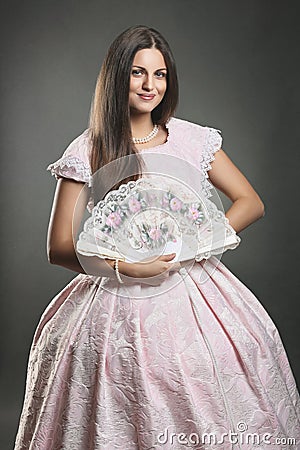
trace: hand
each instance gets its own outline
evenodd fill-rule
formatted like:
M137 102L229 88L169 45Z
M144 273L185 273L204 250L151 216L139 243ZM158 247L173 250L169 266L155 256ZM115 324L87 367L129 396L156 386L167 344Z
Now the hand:
M156 256L133 264L133 269L132 276L139 279L138 281L149 285L156 286L160 285L161 283L169 277L170 272L178 271L181 267L180 263L178 262L171 263L172 259L176 256L176 252L171 254Z

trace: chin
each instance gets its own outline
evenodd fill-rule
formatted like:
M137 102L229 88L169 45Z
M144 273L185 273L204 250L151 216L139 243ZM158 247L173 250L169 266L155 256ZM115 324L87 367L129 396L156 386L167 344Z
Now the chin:
M135 114L148 114L152 112L156 107L157 106L151 106L151 108L149 104L148 108L147 106L143 108L139 107L130 107L130 110Z

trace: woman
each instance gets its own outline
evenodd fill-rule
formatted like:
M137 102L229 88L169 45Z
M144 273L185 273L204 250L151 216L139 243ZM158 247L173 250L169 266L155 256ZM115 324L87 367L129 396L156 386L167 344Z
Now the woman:
M172 54L164 38L152 28L137 26L124 31L112 44L101 68L92 105L89 128L71 143L60 159L48 167L58 180L49 227L48 240L49 261L80 273L51 302L42 317L35 334L29 360L26 392L15 449L120 449L243 448L298 448L290 439L299 439L299 397L289 363L276 327L256 297L213 255L194 263L186 273L185 282L179 282L182 264L175 262L175 252L136 262L79 255L75 249L73 233L77 233L85 207L92 208L91 196L95 204L106 192L143 175L144 159L149 153L161 156L177 157L199 171L202 194L208 199L214 186L223 192L233 203L226 213L227 227L237 233L264 215L264 203L244 176L221 148L222 139L218 131L173 117L178 98L176 69ZM204 282L198 281L203 273L208 274ZM128 291L120 291L125 284Z

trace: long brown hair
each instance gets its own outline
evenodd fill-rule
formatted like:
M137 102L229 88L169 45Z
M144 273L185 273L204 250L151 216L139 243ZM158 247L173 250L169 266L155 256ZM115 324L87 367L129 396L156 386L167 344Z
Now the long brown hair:
M129 104L129 89L132 66L135 55L139 50L147 48L156 48L162 53L167 67L167 88L161 103L151 112L153 123L164 126L174 113L178 102L178 82L175 62L170 48L167 42L159 32L152 28L139 25L127 29L116 38L111 45L103 62L97 81L95 91L91 105L89 127L92 146L91 157L91 166L93 175L102 167L120 158L124 163L119 165L117 171L123 174L123 183L133 179L137 179L141 173L143 165L141 156L136 149L132 141ZM136 175L126 177L126 163L130 159L130 166L129 174L133 171ZM112 188L116 188L122 183L117 183ZM129 158L121 158L129 155L134 155ZM94 184L94 190L98 182Z

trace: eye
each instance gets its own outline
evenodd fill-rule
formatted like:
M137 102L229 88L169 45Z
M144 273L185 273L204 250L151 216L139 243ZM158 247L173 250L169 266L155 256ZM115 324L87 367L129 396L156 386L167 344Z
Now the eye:
M141 69L132 69L132 75L135 76L141 76L143 74L143 70Z
M156 74L157 77L160 78L165 78L166 77L166 73L161 71L157 71Z

